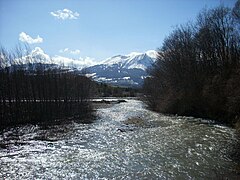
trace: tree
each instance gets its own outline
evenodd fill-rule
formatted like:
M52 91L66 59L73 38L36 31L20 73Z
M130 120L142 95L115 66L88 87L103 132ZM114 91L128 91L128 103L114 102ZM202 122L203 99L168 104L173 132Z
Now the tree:
M233 12L233 16L239 21L240 21L240 0L236 0L238 1L236 2L232 12Z
M29 71L25 68L30 62L23 63L27 56L31 58L30 54L25 54L22 47L18 47L12 52L8 51L3 48L0 48L1 61L0 76L0 122L2 126L23 123L36 123L69 117L74 117L81 120L81 116L85 115L91 111L88 100L90 96L92 81L88 78L65 70L57 69L47 69L45 65L37 63L33 65L37 67Z
M223 117L227 119L233 119L240 114L240 86L238 82L240 69L240 33L238 27L238 21L233 17L232 10L225 7L221 6L214 9L201 11L195 23L189 23L183 26L177 27L164 41L163 45L158 51L158 56L154 68L150 71L151 77L146 79L144 85L145 92L149 103L155 110L168 113L175 113L183 115L191 115L219 119Z

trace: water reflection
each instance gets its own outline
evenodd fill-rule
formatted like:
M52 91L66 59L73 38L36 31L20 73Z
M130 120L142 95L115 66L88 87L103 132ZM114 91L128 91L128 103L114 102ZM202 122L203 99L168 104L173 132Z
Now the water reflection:
M66 124L54 126L48 129L30 125L6 130L1 135L0 140L5 148L0 148L0 178L9 179L30 179L34 178L45 179L56 179L60 178L71 179L110 179L114 178L119 179L164 179L212 178L218 178L218 173L222 176L234 176L232 169L236 166L226 155L227 148L235 137L235 133L233 129L217 125L200 123L200 119L196 119L187 117L166 116L155 113L146 109L145 104L140 101L134 100L129 100L125 103L116 104L109 108L98 109L97 114L98 118L94 124L79 124L74 122ZM136 118L141 119L141 127L137 124L126 124L125 122L132 118Z

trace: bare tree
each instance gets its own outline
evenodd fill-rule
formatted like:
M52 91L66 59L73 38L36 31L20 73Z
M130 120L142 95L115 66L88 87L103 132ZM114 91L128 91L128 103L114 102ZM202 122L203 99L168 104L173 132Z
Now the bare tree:
M145 80L144 90L147 95L149 104L157 110L162 112L182 114L183 115L191 115L219 119L221 113L221 117L225 117L228 122L235 121L235 117L239 117L240 107L240 87L239 83L240 63L240 37L239 24L233 16L231 9L222 6L209 10L203 10L199 15L195 23L190 23L186 25L178 27L166 38L162 46L159 50L157 61L154 67L151 71L151 77Z
M89 78L72 73L65 70L57 69L47 69L45 65L37 63L33 65L39 67L34 70L29 71L23 68L33 61L26 61L26 58L31 58L30 54L26 53L23 48L24 47L17 46L15 50L12 52L7 51L3 48L0 49L1 59L0 80L0 122L2 126L12 124L31 122L37 123L44 121L50 121L56 119L68 117L75 117L81 120L81 116L82 116L91 111L88 100L90 96L91 86L92 82ZM8 63L13 66L7 67Z

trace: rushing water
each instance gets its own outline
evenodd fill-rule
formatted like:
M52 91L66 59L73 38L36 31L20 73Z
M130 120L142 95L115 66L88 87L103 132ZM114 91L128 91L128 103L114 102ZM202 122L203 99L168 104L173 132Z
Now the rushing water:
M128 100L124 103L116 104L109 108L98 109L96 113L98 118L93 124L79 124L74 122L63 125L55 125L48 129L37 126L30 125L4 130L0 136L0 142L8 143L5 148L0 148L0 179L189 179L194 178L198 179L231 177L234 169L235 165L228 157L226 152L234 139L234 130L230 128L213 124L207 121L203 124L201 119L197 119L188 117L168 116L163 115L147 110L143 102L136 100ZM128 125L124 124L125 120L136 117L144 120L144 124L140 126L136 125Z

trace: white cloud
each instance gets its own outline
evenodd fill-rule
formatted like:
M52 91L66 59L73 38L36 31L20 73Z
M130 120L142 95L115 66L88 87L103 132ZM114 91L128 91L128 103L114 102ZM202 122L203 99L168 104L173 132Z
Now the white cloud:
M80 54L81 51L79 49L73 50L68 49L70 48L67 48L59 50L60 53L67 53L74 54L75 55Z
M22 64L35 63L39 63L48 64L52 63L51 60L50 56L43 51L40 47L35 47L32 51L25 55L21 57L15 59L14 62L16 64Z
M96 65L97 63L94 58L87 57L83 58L81 57L78 59L74 59L62 56L60 56L56 55L52 57L46 53L45 54L44 50L39 47L36 47L27 54L22 57L16 58L14 61L15 64L22 64L35 63L50 64L54 64L67 66L76 68L80 70L85 67ZM2 53L1 55L0 53L0 58L4 58ZM10 64L6 64L5 66L10 66Z
M51 60L50 56L43 51L40 47L35 47L31 52L30 56L33 58L37 61L39 61L45 63L50 63L51 61Z
M67 48L59 50L60 53L68 52L69 50L69 48Z
M19 35L19 40L23 42L26 42L30 44L38 43L42 43L43 42L43 38L42 38L38 35L36 39L35 37L35 39L30 36L24 32L21 32Z
M82 60L85 64L89 65L93 66L91 65L96 65L97 64L95 60L95 58L87 57L85 59L81 58L83 59L80 58L80 60Z
M64 10L59 10L52 12L50 12L50 14L58 19L66 20L67 19L78 19L79 15L79 13L77 12L72 12L71 10L67 9L62 9Z
M53 57L52 58L53 63L61 65L62 64L64 64L66 66L74 66L81 69L81 68L94 65L96 64L95 59L93 58L88 57L84 58L74 59L61 56L57 56L57 55Z
M75 50L70 51L71 54L80 54L80 50L77 49Z

